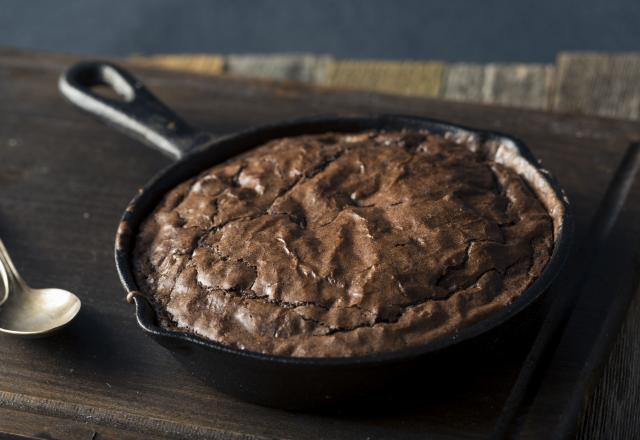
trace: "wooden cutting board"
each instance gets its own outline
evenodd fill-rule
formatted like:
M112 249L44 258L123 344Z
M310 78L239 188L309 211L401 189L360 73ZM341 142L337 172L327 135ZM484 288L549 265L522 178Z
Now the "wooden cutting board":
M120 214L135 191L170 160L122 136L72 108L58 95L57 75L78 58L0 51L0 234L25 278L34 286L57 286L78 293L84 306L73 325L50 337L30 340L0 336L0 431L54 439L213 438L255 439L264 438L392 438L441 439L490 437L536 334L523 334L520 343L496 356L489 368L471 369L464 377L448 379L457 384L447 392L420 396L415 405L387 407L376 413L356 413L337 417L292 413L243 403L212 390L184 371L167 351L148 339L136 326L132 307L127 305L113 265L113 239ZM202 77L133 68L135 72L154 92L195 125L222 134L264 123L303 116L332 113L397 113L422 115L471 126L507 132L523 139L566 188L576 218L576 244L585 242L588 227L630 140L640 139L640 125L613 120L371 94L316 89L294 84ZM579 366L564 364L557 368L568 377L581 371Z

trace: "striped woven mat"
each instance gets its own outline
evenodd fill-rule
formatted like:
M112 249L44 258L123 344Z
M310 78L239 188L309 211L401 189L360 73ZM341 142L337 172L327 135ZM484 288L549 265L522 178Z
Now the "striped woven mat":
M559 54L555 64L524 64L502 63L477 64L424 61L342 60L331 57L306 54L231 55L224 56L207 54L132 56L131 60L139 64L208 75L230 75L279 80L288 80L335 88L373 91L421 97L433 97L442 99L596 115L628 119L640 119L640 53L617 53L568 52Z

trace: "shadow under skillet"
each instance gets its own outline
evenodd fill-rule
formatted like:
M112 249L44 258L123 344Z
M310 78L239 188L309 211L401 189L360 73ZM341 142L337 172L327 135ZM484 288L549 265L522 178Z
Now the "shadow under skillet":
M399 368L399 373L410 379L386 389L374 398L366 397L344 401L334 406L321 406L295 411L330 417L348 418L354 420L370 421L372 416L376 416L382 422L387 418L397 418L400 414L409 418L428 413L434 416L442 412L450 413L452 408L472 408L471 412L486 413L486 417L495 417L509 393L532 343L548 304L543 298L509 322L502 331L491 331L457 345L455 350L448 351L446 361ZM408 367L419 371L406 371ZM440 379L433 380L434 375Z
M135 371L134 365L142 365L151 358L147 353L140 351L140 344L127 343L131 336L126 333L128 325L123 326L112 320L110 316L85 303L82 309L72 323L49 336L26 341L37 354L55 359L55 368L70 371L87 371L91 376L123 379ZM148 341L144 346L151 350L163 351ZM140 338L146 339L144 335L138 334Z

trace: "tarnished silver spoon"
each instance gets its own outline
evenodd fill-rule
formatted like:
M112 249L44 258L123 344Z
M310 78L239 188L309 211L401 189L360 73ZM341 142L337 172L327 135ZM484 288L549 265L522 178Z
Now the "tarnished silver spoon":
M36 289L29 287L16 270L1 239L0 242L0 303L0 333L4 333L21 336L36 336L43 335L67 325L76 316L80 309L81 302L77 296L65 290L53 288Z

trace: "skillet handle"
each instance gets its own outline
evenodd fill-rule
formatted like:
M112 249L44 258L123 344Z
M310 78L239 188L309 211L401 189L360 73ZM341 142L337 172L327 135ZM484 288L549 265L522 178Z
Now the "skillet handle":
M157 149L175 159L180 159L190 150L211 140L212 136L205 132L200 132L189 125L146 89L142 82L120 67L107 62L95 61L75 64L60 76L58 85L61 92L72 104L92 114L121 131ZM123 99L113 99L95 93L94 88L101 85L108 86Z

